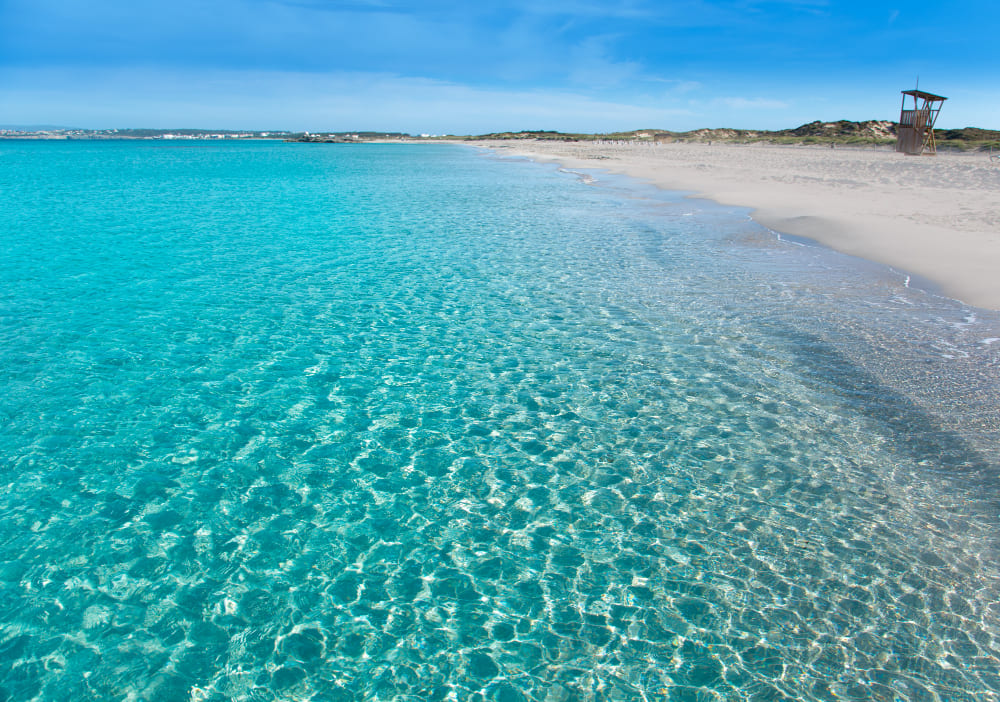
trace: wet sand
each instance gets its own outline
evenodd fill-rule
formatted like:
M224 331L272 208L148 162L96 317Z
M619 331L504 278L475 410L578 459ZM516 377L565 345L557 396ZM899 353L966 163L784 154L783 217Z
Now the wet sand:
M752 208L754 219L775 231L811 239L845 253L886 264L902 272L916 275L937 287L941 293L979 307L1000 310L1000 166L984 154L941 153L936 156L904 156L889 149L687 143L511 142L475 142L502 154L556 162L572 168L598 168L643 179L663 188L687 192L725 204Z

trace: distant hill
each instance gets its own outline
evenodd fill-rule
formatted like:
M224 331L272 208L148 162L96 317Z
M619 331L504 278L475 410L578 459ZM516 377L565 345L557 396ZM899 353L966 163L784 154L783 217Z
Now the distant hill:
M1000 148L1000 131L967 127L962 129L935 130L935 136L939 149L952 147L959 148L968 148L973 145L979 148Z
M649 129L603 134L580 134L549 131L528 131L495 133L466 138L479 139L530 139L564 141L608 141L707 142L796 144L835 144L864 146L888 145L895 142L897 123L884 120L850 121L842 120L833 122L815 121L795 128L773 131L718 128L677 132ZM934 130L939 149L969 150L973 149L1000 148L1000 131L968 127L955 130Z
M860 122L841 120L836 122L828 123L815 121L790 130L782 130L775 133L782 136L811 137L853 137L873 139L896 139L896 124L890 121L871 120Z

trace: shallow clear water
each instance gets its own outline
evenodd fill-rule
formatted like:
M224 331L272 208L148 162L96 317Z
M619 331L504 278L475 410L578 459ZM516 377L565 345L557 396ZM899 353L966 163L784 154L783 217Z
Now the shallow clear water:
M451 146L0 142L0 699L303 700L406 699L589 700L987 700L1000 698L1000 606L997 591L1000 317L908 286L902 274L775 236L736 212L599 175L597 179Z

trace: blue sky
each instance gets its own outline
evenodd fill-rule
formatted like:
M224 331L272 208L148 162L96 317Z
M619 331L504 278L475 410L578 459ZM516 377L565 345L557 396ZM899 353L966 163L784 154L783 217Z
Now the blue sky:
M703 127L784 128L815 120L897 118L901 89L914 86L948 96L938 126L1000 128L1000 61L993 46L1000 30L1000 4L978 0L951 6L924 0L859 2L831 0L550 0L444 2L440 0L173 0L167 4L139 0L0 0L0 124L53 124L88 127L184 127L312 130L387 130L417 133L479 133L497 130L609 131L648 127L681 130Z

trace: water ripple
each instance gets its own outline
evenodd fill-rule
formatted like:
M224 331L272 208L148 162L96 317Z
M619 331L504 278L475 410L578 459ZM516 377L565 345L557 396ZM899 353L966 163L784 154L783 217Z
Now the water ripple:
M454 147L94 144L13 144L1 167L20 174L0 211L6 265L0 271L0 604L0 699L416 699L549 700L997 699L1000 685L997 579L997 360L1000 319L913 288L902 276L812 247L790 246L738 214L642 189L642 198L622 198L626 184L604 176L584 181L554 168L494 161Z

